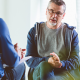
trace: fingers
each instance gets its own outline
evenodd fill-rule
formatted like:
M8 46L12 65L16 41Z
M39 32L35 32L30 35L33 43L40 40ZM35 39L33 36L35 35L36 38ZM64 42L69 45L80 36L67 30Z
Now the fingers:
M62 64L61 62L60 65L58 68L61 68Z
M25 57L25 52L22 51L21 54L21 59Z
M26 49L21 49L21 59L25 57L25 53Z
M25 54L26 49L21 49L21 54Z
M57 54L53 52L54 53L50 53L50 55L53 55L53 59L57 61L59 61L59 58Z
M15 45L14 43L14 48L18 46L18 43L16 43Z
M51 57L48 59L48 63L52 65L53 67L54 65L54 61L53 57Z
M22 51L26 51L26 49L22 49Z
M52 67L57 68L61 68L62 64L60 61L57 61L52 58L54 57L50 57L48 60L48 63L51 64Z
M57 54L53 52L54 53L51 53L49 54L54 56L52 57L58 57L58 55Z
M54 51L53 53L50 53L50 55L55 56L55 55Z
M50 55L54 56L49 59L49 63L54 67L57 68L61 68L62 64L60 61L60 60L57 54L53 52L54 53L50 53Z
M57 61L55 61L55 67L57 68L61 68L62 64L61 62Z
M25 52L21 51L21 55L25 55Z
M23 49L19 48L18 44L17 42L14 46L14 48L20 57L20 59L24 58L25 57L25 53L26 49Z
M21 54L21 59L25 57L25 53L23 54Z
M19 47L17 42L14 46L15 49L18 53Z
M57 57L53 57L53 58L55 61L59 61L61 60Z

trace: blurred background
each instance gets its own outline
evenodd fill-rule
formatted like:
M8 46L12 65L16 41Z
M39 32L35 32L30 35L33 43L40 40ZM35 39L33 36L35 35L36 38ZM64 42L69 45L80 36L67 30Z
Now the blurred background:
M27 34L31 27L33 27L36 21L37 22L46 21L46 15L45 15L48 2L50 1L48 0L0 0L0 18L3 18L7 25L9 29L10 33L10 34L12 41L13 44L18 43L18 45L22 48L26 48L27 40ZM76 27L76 31L77 31L79 35L79 40L80 38L80 21L79 23L80 19L80 0L64 0L66 4L66 14L64 20L63 18L63 22L69 23L68 24Z

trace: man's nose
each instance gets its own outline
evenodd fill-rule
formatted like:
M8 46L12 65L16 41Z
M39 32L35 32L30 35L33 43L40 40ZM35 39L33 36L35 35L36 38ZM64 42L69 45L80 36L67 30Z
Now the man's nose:
M57 14L54 12L52 16L55 17L57 17Z

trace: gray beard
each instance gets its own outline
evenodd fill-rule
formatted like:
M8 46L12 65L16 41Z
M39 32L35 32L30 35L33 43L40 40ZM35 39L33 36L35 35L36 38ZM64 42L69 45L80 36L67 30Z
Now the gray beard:
M56 26L57 23L50 23L49 21L49 25L54 26Z

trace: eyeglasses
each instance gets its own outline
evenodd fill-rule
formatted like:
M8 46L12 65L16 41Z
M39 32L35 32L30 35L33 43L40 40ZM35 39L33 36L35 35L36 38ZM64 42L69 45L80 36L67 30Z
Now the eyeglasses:
M47 8L49 13L51 14L49 15L53 15L55 13L58 17L62 16L64 12L63 13L59 12L54 12L54 10L50 9Z

